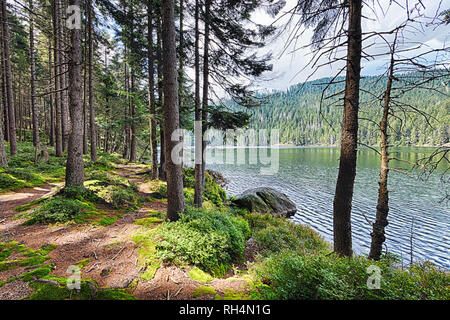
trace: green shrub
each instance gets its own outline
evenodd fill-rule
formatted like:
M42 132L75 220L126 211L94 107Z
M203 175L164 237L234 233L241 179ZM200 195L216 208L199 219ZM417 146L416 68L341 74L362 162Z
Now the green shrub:
M43 203L40 208L32 212L32 218L26 222L26 224L39 223L49 223L66 222L74 219L81 214L87 210L95 209L92 204L88 203L75 199L70 199L58 196L48 201Z
M207 171L205 174L205 184L204 195L203 193L204 198L210 201L216 205L216 206L221 207L223 206L227 199L226 192L219 184L218 185Z
M183 184L184 188L194 188L195 186L195 168L185 167L183 169Z
M191 264L197 266L203 270L210 273L223 275L227 270L229 265L233 262L241 258L244 252L246 238L250 233L247 223L241 217L234 217L223 213L188 207L185 212L177 222L163 224L157 231L158 235L162 241L157 244L157 253L164 261L168 261L177 264Z
M165 184L161 184L158 188L156 192L158 194L162 197L165 198L167 198L167 185Z
M444 272L429 264L412 267L408 270L398 270L391 267L389 261L383 260L375 262L362 257L342 258L332 255L327 256L321 255L302 256L293 252L274 254L255 267L256 272L267 286L261 290L265 299L397 299L449 299L449 274ZM381 269L381 289L369 289L367 285L368 277L373 274L367 270L370 265L375 265Z
M203 194L204 200L208 200L218 207L223 207L223 206L227 199L226 193L224 189L218 184L214 180L208 172L205 172L205 188ZM183 182L184 188L195 188L195 168L183 168ZM166 197L166 193L159 192L159 193L165 197Z
M298 254L302 255L316 253L328 253L331 249L329 245L319 234L307 226L293 223L285 218L273 217L269 214L262 215L258 214L248 213L243 215L250 226L252 231L252 236L255 240L262 254L267 255L280 252L289 251L294 251Z
M136 201L137 201L135 193L131 189L127 188L122 188L118 186L111 186L110 191L110 200L112 205L116 208L121 209L125 208L134 209L136 206Z

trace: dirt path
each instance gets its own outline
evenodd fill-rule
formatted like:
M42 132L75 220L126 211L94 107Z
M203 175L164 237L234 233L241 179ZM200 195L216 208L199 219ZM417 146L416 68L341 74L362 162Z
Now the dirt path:
M89 225L79 225L75 224L46 226L37 224L29 226L22 225L24 220L14 218L17 214L14 208L40 198L48 196L55 192L58 186L54 185L47 185L39 188L24 189L13 193L0 195L0 241L9 241L14 240L34 249L46 244L54 244L58 247L48 254L51 258L50 262L55 264L55 268L51 274L60 277L68 277L67 268L84 260L87 264L82 269L82 278L89 278L97 281L100 287L117 288L125 288L139 299L192 299L197 287L204 284L189 278L187 271L173 266L160 266L152 280L142 282L139 276L138 254L132 237L140 227L134 223L135 219L147 217L150 210L166 212L166 203L159 201L146 202L144 206L135 212L125 213L114 223L106 227ZM130 180L138 185L142 194L150 193L140 173L143 167L130 165L119 165L117 174ZM30 288L24 288L25 282L16 280L0 288L0 296L4 299L19 299L30 295ZM238 279L215 279L207 285L212 286L217 293L224 293L230 290L241 291L245 286L245 281ZM23 268L0 272L0 281L24 272ZM198 299L214 299L214 294L201 295Z

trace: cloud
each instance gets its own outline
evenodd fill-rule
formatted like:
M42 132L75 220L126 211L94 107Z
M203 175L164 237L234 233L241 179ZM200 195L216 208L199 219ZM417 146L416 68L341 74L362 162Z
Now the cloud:
M285 46L291 30L287 29L283 34L261 51L265 53L269 50L274 54L273 71L265 76L273 80L258 82L260 89L266 90L270 89L283 90L294 84L307 80L313 70L308 68L302 71L311 58L311 48L297 50L310 44L312 30L307 30L296 43L285 50ZM362 24L363 32L382 31L392 30L407 19L406 0L397 2L403 5L403 8L393 2L390 6L388 0L374 1L375 6L372 11L367 5L363 9L363 15L372 19L364 19ZM423 25L419 28L409 28L405 35L408 40L404 45L406 47L415 44L425 44L437 48L448 42L450 26L442 26L438 28ZM416 10L412 5L413 1L409 0L410 17L418 17L417 8L422 16L421 21L429 23L436 13L450 8L450 0L422 0L425 9L418 5ZM386 63L386 57L379 57L374 60L362 60L363 74L368 75L379 74L383 72L383 67ZM325 66L314 73L310 80L331 76L335 74L343 64L343 62L332 66ZM367 52L372 54L386 51L386 46L378 39ZM268 24L272 22L264 13L259 12L252 17L255 22ZM298 0L288 0L284 13L294 6ZM277 25L287 22L286 17ZM387 40L392 40L391 36L386 36Z

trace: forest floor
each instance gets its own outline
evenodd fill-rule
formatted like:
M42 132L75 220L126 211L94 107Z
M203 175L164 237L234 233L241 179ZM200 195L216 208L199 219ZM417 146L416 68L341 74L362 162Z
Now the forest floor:
M215 278L207 283L194 280L189 276L189 268L180 268L172 265L159 267L152 279L144 281L141 276L144 267L139 263L139 247L132 238L143 226L136 224L135 220L149 217L149 212L166 212L167 201L156 199L146 202L135 211L122 213L115 222L107 226L78 223L46 225L41 224L23 225L24 219L19 217L15 208L41 198L50 196L62 187L62 183L55 183L32 188L23 189L0 195L0 242L15 241L35 250L49 244L57 246L48 255L48 262L54 265L51 275L59 277L69 277L68 267L82 263L81 277L95 280L100 288L122 289L139 299L206 299L223 298L230 295L242 297L249 290L247 279L235 275L232 270L223 278ZM27 298L33 291L28 282L16 278L0 287L0 300L13 300ZM144 196L151 192L142 172L143 166L119 164L115 173L138 185L140 193ZM6 281L27 271L27 267L24 266L0 272L0 282ZM253 256L251 248L247 248L245 256L248 260L252 260ZM246 262L238 266L234 270L246 269Z

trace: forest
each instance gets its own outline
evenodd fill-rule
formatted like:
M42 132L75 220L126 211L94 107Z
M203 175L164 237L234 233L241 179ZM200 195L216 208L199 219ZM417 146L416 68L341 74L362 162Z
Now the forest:
M319 113L322 91L331 78L323 78L314 81L293 85L284 92L278 92L267 94L258 93L257 97L262 100L261 107L253 109L244 109L231 101L228 105L235 110L241 110L251 115L249 127L256 130L264 129L269 130L276 128L280 130L280 143L288 145L336 145L340 140L341 108L332 106L332 102L327 102ZM402 119L392 119L391 123L394 131L391 137L391 144L398 146L440 146L449 142L449 101L446 94L438 94L429 90L415 90L402 95L401 100L406 103L412 103L429 116L431 126L426 118L417 113L411 113L408 117L408 121L402 123ZM358 134L359 140L366 145L378 146L380 142L376 121L381 116L381 109L374 107L376 103L372 97L373 93L383 93L386 84L387 76L380 81L379 76L368 76L361 79L361 86L366 90L361 93L361 102L360 109L367 120L360 122ZM343 89L343 84L337 84L332 88L328 88L331 94L338 92ZM435 83L434 87L441 87L442 83Z
M429 175L438 174L445 190L448 182L449 122L449 49L446 40L434 47L408 38L430 28L448 36L450 12L445 1L432 13L422 1L302 0L289 1L277 0L0 0L0 32L0 300L434 300L450 300L450 276L446 268L426 260L405 264L403 258L386 250L386 237L390 236L390 172L405 173L412 168ZM211 148L207 130L279 130L280 145L337 147L340 154L335 170L332 243L308 225L290 221L299 208L282 190L261 186L233 197L225 191L227 180L222 173L209 168L205 155ZM354 253L352 241L352 206L358 155L361 148L372 149L379 162L377 205L372 208L374 219L366 226L370 253ZM280 36L287 36L286 47L303 40L311 55L306 66L312 70L306 80L283 91L264 92L254 84L274 70L274 54L266 49ZM383 31L366 30L364 21L379 18L374 12L385 5L403 17L394 27ZM412 161L391 155L392 146L429 146L428 155ZM384 59L385 65L378 75L362 75L364 60ZM317 68L337 65L335 76L314 77ZM194 133L194 145L184 146L179 128ZM195 151L192 167L182 161L187 149ZM392 165L397 162L406 163L408 170Z

